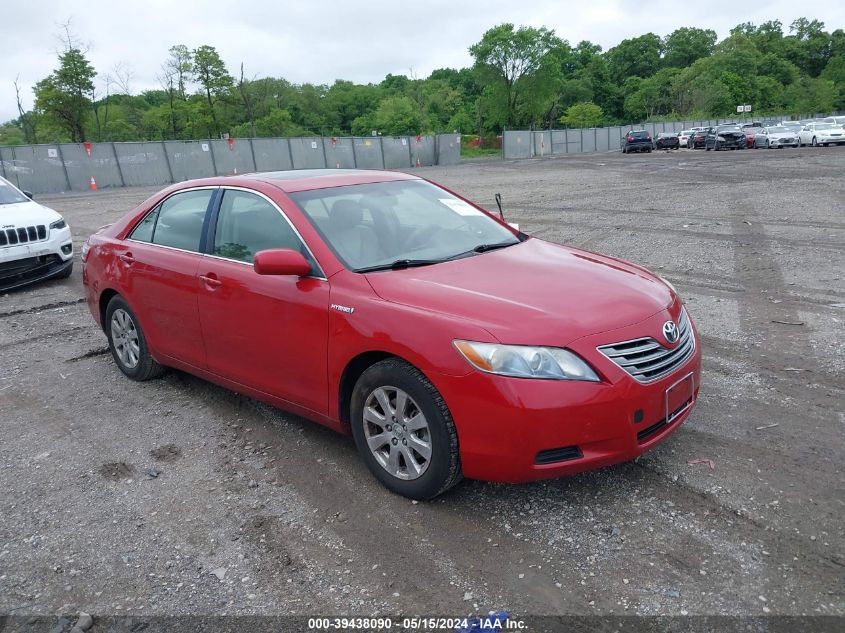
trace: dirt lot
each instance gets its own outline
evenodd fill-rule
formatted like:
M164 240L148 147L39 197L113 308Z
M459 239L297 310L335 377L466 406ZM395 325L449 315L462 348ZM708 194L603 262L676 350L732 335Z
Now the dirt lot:
M843 475L845 430L845 147L795 150L588 155L515 162L490 161L416 170L494 209L493 193L502 192L508 217L532 235L623 257L648 266L675 283L703 335L704 377L698 409L676 434L637 462L557 481L510 487L469 481L435 502L417 504L385 492L367 472L350 439L177 371L145 384L130 383L115 367L84 303L79 260L72 278L0 296L0 614L24 615L87 612L99 615L372 614L459 615L506 608L514 614L608 614L845 615L845 485ZM152 190L130 189L40 198L64 214L75 232L77 251L87 235L144 199Z

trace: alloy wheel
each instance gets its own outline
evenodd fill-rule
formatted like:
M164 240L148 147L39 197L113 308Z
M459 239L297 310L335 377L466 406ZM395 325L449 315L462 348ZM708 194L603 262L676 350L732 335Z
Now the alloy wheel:
M125 310L118 308L112 315L110 324L111 330L111 337L114 348L121 363L128 369L132 369L138 365L140 354L140 344L137 330L131 317Z
M422 476L428 468L432 455L432 438L427 419L420 408L410 395L398 387L382 386L372 391L365 401L363 415L364 436L370 451L378 464L394 477L404 480L413 480Z

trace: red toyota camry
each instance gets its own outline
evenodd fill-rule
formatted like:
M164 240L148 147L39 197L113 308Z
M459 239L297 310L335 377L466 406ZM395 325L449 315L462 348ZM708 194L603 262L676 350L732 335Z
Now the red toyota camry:
M351 435L367 467L389 489L415 499L433 498L465 477L510 483L566 475L635 458L672 433L690 415L699 390L700 346L692 321L671 285L641 267L617 259L529 237L452 192L412 175L381 171L305 170L190 181L171 186L89 238L83 249L83 277L90 311L104 331L117 366L129 378L146 381L168 367L178 368Z

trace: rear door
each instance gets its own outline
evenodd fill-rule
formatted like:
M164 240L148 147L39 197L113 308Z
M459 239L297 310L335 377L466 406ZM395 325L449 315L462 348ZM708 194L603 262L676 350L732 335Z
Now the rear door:
M321 413L327 413L327 357L329 284L304 242L278 206L265 196L249 190L226 188L212 219L212 234L199 270L199 311L209 370L223 377ZM252 264L255 253L270 248L287 248L300 251L312 264L313 275L304 277L257 275Z
M133 229L125 243L125 250L118 253L116 265L124 270L127 287L124 294L137 315L154 352L164 355L200 368L205 367L205 353L199 319L197 273L203 245L203 228L217 188L201 188L174 193L160 203Z

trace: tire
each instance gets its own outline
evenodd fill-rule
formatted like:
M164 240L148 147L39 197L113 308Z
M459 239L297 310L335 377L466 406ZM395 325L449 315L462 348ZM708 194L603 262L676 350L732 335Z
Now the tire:
M151 355L143 332L136 316L127 303L120 295L116 295L110 300L106 310L104 326L110 350L117 366L130 379L138 381L144 381L157 377L163 373L164 367L154 360ZM119 335L122 337L115 343L115 337Z
M770 143L767 139L766 144L765 148L768 150L771 149Z
M814 147L818 147L818 143L816 137L813 137L811 142L811 146Z
M350 404L351 430L360 455L371 472L386 488L400 495L417 500L432 499L456 485L462 478L457 432L447 405L434 386L421 371L400 359L392 358L376 363L365 370L355 385ZM421 415L424 428L409 430L403 422L401 431L395 422L399 416L408 426ZM408 448L416 443L421 449L427 444L430 457L425 460L424 453ZM395 406L403 393L406 405L399 412ZM380 404L386 400L388 411ZM384 443L378 444L380 436L384 436ZM393 424L389 424L388 415L392 416ZM417 468L411 466L409 459L413 461ZM365 421L365 410L369 417Z

